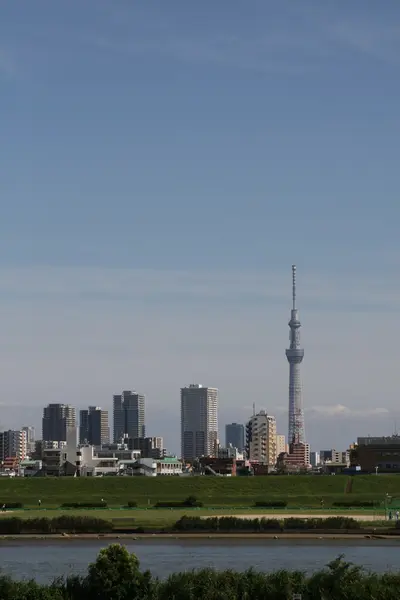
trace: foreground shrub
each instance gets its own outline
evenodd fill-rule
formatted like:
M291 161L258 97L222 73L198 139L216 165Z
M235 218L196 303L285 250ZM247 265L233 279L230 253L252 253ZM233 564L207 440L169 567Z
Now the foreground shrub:
M105 502L73 502L71 503L63 503L60 508L77 509L88 509L103 508L107 508L107 503Z
M30 581L16 582L7 576L0 577L0 600L246 600L288 600L299 594L305 600L398 600L399 592L400 574L394 573L377 574L369 572L364 572L361 568L345 562L342 557L338 557L324 568L310 576L298 571L281 570L270 573L262 573L251 569L244 572L236 572L231 570L219 571L208 569L173 574L163 581L153 578L149 571L141 572L138 558L119 545L113 544L101 550L95 562L89 565L86 576L73 576L58 579L50 585L40 585Z
M255 507L276 508L284 508L288 505L286 501L270 500L272 501L256 501L254 504Z

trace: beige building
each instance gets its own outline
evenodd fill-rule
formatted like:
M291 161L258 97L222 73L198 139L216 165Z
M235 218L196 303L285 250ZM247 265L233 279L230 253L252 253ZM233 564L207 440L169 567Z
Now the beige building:
M288 445L286 444L286 440L285 435L281 434L277 434L276 439L276 452L278 457L281 453L289 452L288 451Z
M246 439L247 453L249 460L257 462L271 466L275 466L277 459L277 444L276 421L275 417L267 414L266 411L261 411L257 414L253 415L246 425Z

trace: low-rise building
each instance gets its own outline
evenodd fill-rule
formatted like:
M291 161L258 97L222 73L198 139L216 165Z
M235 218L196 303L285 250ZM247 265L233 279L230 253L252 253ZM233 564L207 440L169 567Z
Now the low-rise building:
M244 460L244 452L241 452L238 448L234 447L230 444L226 447L224 447L218 446L216 453L217 458L233 459L238 460Z
M357 439L357 443L350 451L350 463L351 467L360 467L361 471L371 473L395 473L400 472L400 436L394 435L386 437L361 437Z

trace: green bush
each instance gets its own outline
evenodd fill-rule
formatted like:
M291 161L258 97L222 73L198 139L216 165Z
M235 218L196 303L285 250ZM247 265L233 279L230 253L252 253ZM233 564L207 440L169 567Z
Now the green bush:
M301 530L310 529L314 528L314 526L316 519L305 519L294 517L290 518L284 519L283 524L284 529L297 530Z
M155 508L183 508L188 507L192 508L199 507L203 507L203 503L199 501L193 496L190 496L183 501L173 501L163 502L163 501L155 503Z
M60 508L73 509L90 509L103 508L107 508L107 503L105 502L71 502L69 503L63 503Z
M325 519L315 519L317 529L360 529L361 526L360 522L353 518L349 517L339 516L329 517Z
M129 501L127 504L127 507L130 508L136 508L137 506L137 502L133 501Z
M353 518L337 516L324 519L310 519L292 518L284 519L282 523L276 519L261 518L247 519L232 516L205 518L188 516L184 516L174 524L174 529L178 531L188 532L195 531L226 532L261 532L274 531L283 529L290 530L330 529L339 530L360 529L360 523Z
M105 520L91 517L79 516L60 515L60 516L52 519L46 518L40 518L22 519L17 517L0 519L0 534L5 535L29 534L34 533L42 534L59 533L63 532L68 533L105 533L113 531L112 523Z
M0 506L6 505L5 506L5 508L8 509L21 509L23 508L23 504L19 502L9 502L3 503L5 502L0 502Z
M274 508L284 508L288 505L286 501L276 501L272 500L270 501L256 501L254 504L255 507Z
M373 501L351 500L348 500L344 501L337 501L333 502L332 506L336 507L351 508L357 508L355 507L364 508L371 508L375 507L378 503Z

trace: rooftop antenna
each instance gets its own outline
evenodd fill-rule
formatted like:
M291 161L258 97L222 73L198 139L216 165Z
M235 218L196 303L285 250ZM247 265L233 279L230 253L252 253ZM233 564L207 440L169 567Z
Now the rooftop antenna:
M254 401L253 403L253 416L257 415L256 414L256 406Z
M397 425L397 421L395 418L394 423L394 436L398 436Z
M297 309L296 308L296 265L292 265L292 288L293 306L293 310Z

